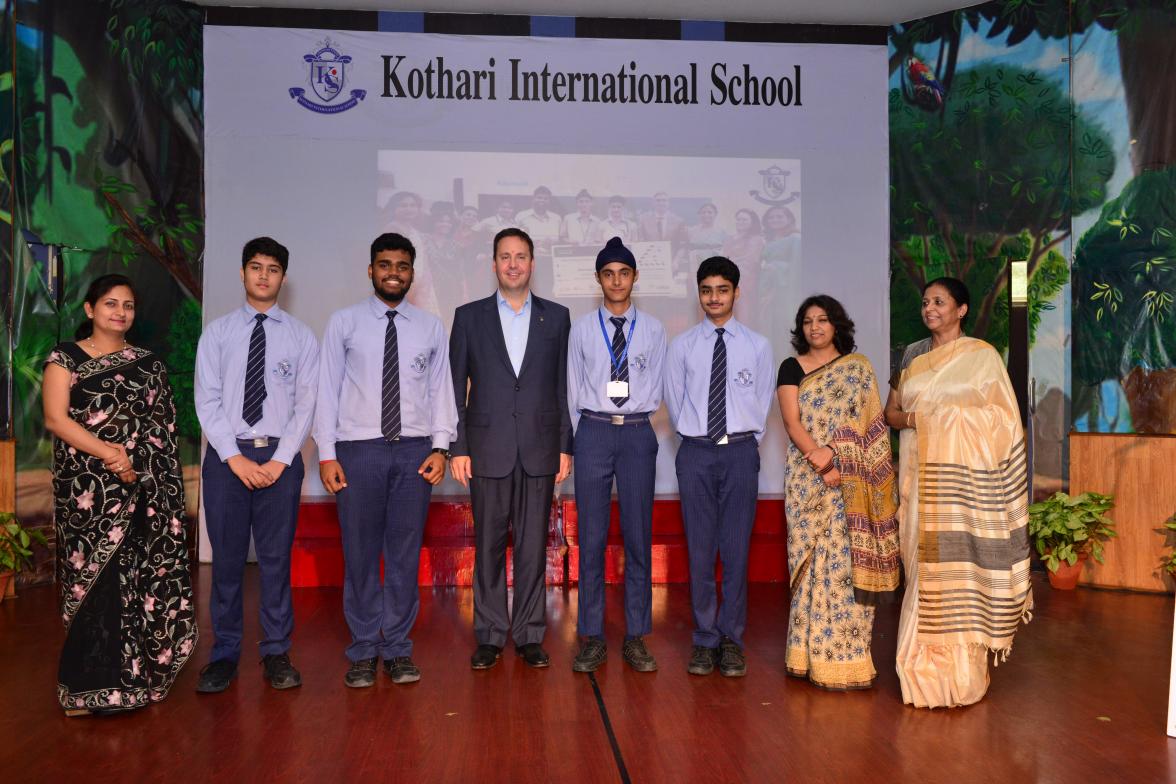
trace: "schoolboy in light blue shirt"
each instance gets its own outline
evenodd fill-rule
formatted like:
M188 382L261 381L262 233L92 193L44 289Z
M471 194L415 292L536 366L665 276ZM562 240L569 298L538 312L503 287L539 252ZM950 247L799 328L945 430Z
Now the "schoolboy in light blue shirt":
M311 426L317 388L318 344L310 329L276 304L288 269L288 249L267 236L248 241L241 252L246 305L208 324L198 343L194 393L197 414L209 445L202 466L202 487L206 527L213 553L210 607L215 639L209 665L202 670L196 691L207 693L223 692L236 674L242 639L242 579L251 536L254 542L260 573L260 617L263 636L260 647L266 677L276 690L299 686L302 678L288 657L294 620L290 592L290 559L304 473L300 451Z
M733 318L733 306L739 294L739 269L728 258L716 256L703 261L697 272L699 302L707 318L672 341L668 354L665 392L670 418L682 440L675 462L689 557L692 606L696 625L688 673L709 675L717 664L723 676L736 677L746 674L742 636L746 622L746 580L749 549L758 493L759 442L762 438L775 387L770 342ZM718 599L714 578L716 554L722 560L722 603Z
M652 515L658 440L649 419L661 404L666 335L661 322L633 305L632 294L639 275L635 257L618 236L611 238L596 258L596 275L604 300L601 306L577 320L571 327L568 354L568 401L574 433L574 480L579 529L579 575L578 632L585 640L572 665L575 672L594 672L605 662L607 650L603 632L604 606L604 566L614 477L616 482L624 549L626 639L622 651L624 660L637 672L655 672L657 664L642 640L651 632L651 579Z

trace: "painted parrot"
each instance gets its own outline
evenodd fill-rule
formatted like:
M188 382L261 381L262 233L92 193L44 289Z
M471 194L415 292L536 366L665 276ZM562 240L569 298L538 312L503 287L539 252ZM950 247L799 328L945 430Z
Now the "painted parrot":
M911 87L913 103L923 109L934 112L942 109L944 98L944 89L932 70L915 56L909 55L906 61L906 74Z

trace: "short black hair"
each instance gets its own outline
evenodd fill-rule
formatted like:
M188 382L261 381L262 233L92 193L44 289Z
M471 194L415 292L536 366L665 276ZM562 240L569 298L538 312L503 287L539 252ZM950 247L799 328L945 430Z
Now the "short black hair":
M697 284L701 284L706 277L719 276L730 282L735 287L739 287L740 273L738 266L728 258L723 256L712 256L701 263L698 269L696 277Z
M968 288L962 280L952 277L942 276L925 283L920 294L925 295L929 288L936 285L945 288L958 306L969 306L969 312L965 314L962 322L966 323L970 312L970 293Z
M289 252L287 248L272 238L265 236L252 239L245 244L242 251L242 270L251 259L258 255L268 256L274 258L282 268L284 274L288 268Z
M411 241L399 233L389 233L380 234L371 244L370 253L370 263L374 262L379 253L385 251L402 251L407 253L411 262L415 264L416 251Z
M521 239L527 244L531 256L534 257L534 244L532 239L526 231L515 227L509 227L501 230L496 234L493 240L493 254L496 259L498 243L502 240L511 237L516 237Z
M813 306L819 307L824 311L835 330L833 341L834 346L841 355L852 353L856 347L854 336L855 326L838 300L828 295L818 294L806 298L801 304L796 314L795 327L791 334L791 343L796 352L801 355L809 353L810 346L804 334L803 325L806 312Z

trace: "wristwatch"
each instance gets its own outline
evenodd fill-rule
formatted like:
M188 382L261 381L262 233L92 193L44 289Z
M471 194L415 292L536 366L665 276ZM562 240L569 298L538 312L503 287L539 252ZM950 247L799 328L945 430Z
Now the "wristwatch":
M439 447L431 448L431 453L436 454L442 455L445 460L449 460L451 457L449 450L444 448Z

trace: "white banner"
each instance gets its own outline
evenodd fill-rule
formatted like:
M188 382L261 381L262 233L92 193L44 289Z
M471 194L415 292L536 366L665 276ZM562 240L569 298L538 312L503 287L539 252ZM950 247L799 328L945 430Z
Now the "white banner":
M393 229L410 236L419 251L412 300L450 322L456 305L493 293L490 238L503 225L523 226L537 242L535 288L582 315L598 303L592 275L595 252L612 236L622 236L640 256L639 306L662 319L671 338L700 320L693 273L703 258L721 253L735 260L743 274L737 316L773 342L777 364L789 355L796 306L818 291L838 297L856 322L858 344L885 380L888 367L887 53L884 46L779 44L453 36L211 26L205 28L206 213L205 318L209 321L240 305L239 257L244 241L266 233L292 250L283 305L321 334L330 313L368 296L368 247L377 234ZM785 437L775 409L762 451L761 492L777 496L783 490ZM660 436L657 492L676 494L675 441L663 409L654 419ZM305 495L321 495L312 441L308 444ZM447 480L438 493L459 493L461 487Z

